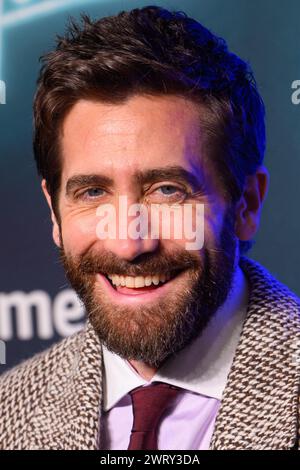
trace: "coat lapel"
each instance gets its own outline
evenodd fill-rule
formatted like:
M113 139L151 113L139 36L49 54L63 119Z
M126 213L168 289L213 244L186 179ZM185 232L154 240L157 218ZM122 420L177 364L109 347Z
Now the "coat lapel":
M81 332L73 337L67 339L64 347L54 351L55 360L48 359L49 363L53 364L53 370L49 375L50 379L43 394L43 400L35 408L34 416L26 430L27 449L43 449L94 450L99 448L99 421L102 398L102 352L100 342L91 325L87 323L86 328ZM38 396L30 398L38 402Z
M261 266L253 261L243 257L240 264L249 280L250 288L250 296L248 310L240 339L224 392L211 443L211 449L253 449L289 449L295 447L297 436L297 416L299 385L299 372L300 360L299 355L300 333L299 317L300 309L299 300L284 286L277 281Z

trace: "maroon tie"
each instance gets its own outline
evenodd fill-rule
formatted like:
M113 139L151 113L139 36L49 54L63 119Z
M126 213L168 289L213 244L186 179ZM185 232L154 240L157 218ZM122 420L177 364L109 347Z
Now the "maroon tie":
M139 387L131 392L130 393L132 399L133 411L133 423L128 450L157 450L157 429L163 414L167 407L171 405L181 390L171 385L158 382L145 387Z

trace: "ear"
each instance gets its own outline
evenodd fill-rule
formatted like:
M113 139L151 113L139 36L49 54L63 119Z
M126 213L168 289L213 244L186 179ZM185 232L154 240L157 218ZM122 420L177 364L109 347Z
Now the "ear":
M55 244L59 247L61 247L60 234L59 229L59 225L53 210L52 205L51 196L50 196L47 188L46 181L44 178L41 183L41 186L47 202L51 212L51 218L53 226L52 233L53 239Z
M269 175L267 170L264 166L260 166L257 170L255 174L247 176L242 196L239 201L236 208L236 212L235 233L240 240L247 241L252 239L256 233L259 225L261 208L267 193L269 181Z

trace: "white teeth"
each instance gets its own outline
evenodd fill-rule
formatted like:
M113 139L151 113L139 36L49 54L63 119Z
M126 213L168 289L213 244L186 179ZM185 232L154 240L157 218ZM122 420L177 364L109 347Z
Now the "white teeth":
M120 276L115 276L114 283L116 286L122 285L121 284L121 280ZM112 280L113 282L113 279Z
M171 276L169 272L166 274L161 274L150 276L138 276L134 277L130 276L122 276L110 274L106 276L111 280L113 285L118 286L125 286L128 288L141 288L146 286L150 286L152 283L157 286L161 282L163 283L170 279Z
M130 276L126 276L125 279L125 286L129 288L134 288L135 286L135 280L134 280L135 278Z
M138 276L134 278L134 287L137 288L144 287L144 278L142 276Z

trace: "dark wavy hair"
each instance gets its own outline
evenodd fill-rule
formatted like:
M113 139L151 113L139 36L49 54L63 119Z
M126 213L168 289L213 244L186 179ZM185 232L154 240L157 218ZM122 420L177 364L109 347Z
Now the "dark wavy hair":
M178 95L199 103L201 128L204 135L203 148L213 165L224 189L224 197L233 204L240 200L247 175L253 174L263 161L265 145L264 104L259 94L250 65L229 51L225 41L182 12L172 12L156 6L148 6L93 21L84 13L79 24L71 19L64 36L58 36L56 49L41 57L42 64L34 104L34 151L38 172L46 181L56 217L60 221L57 202L61 175L60 136L63 119L72 106L80 99L89 98L111 103L122 103L134 94ZM240 248L242 254L250 248L251 242L240 241Z

